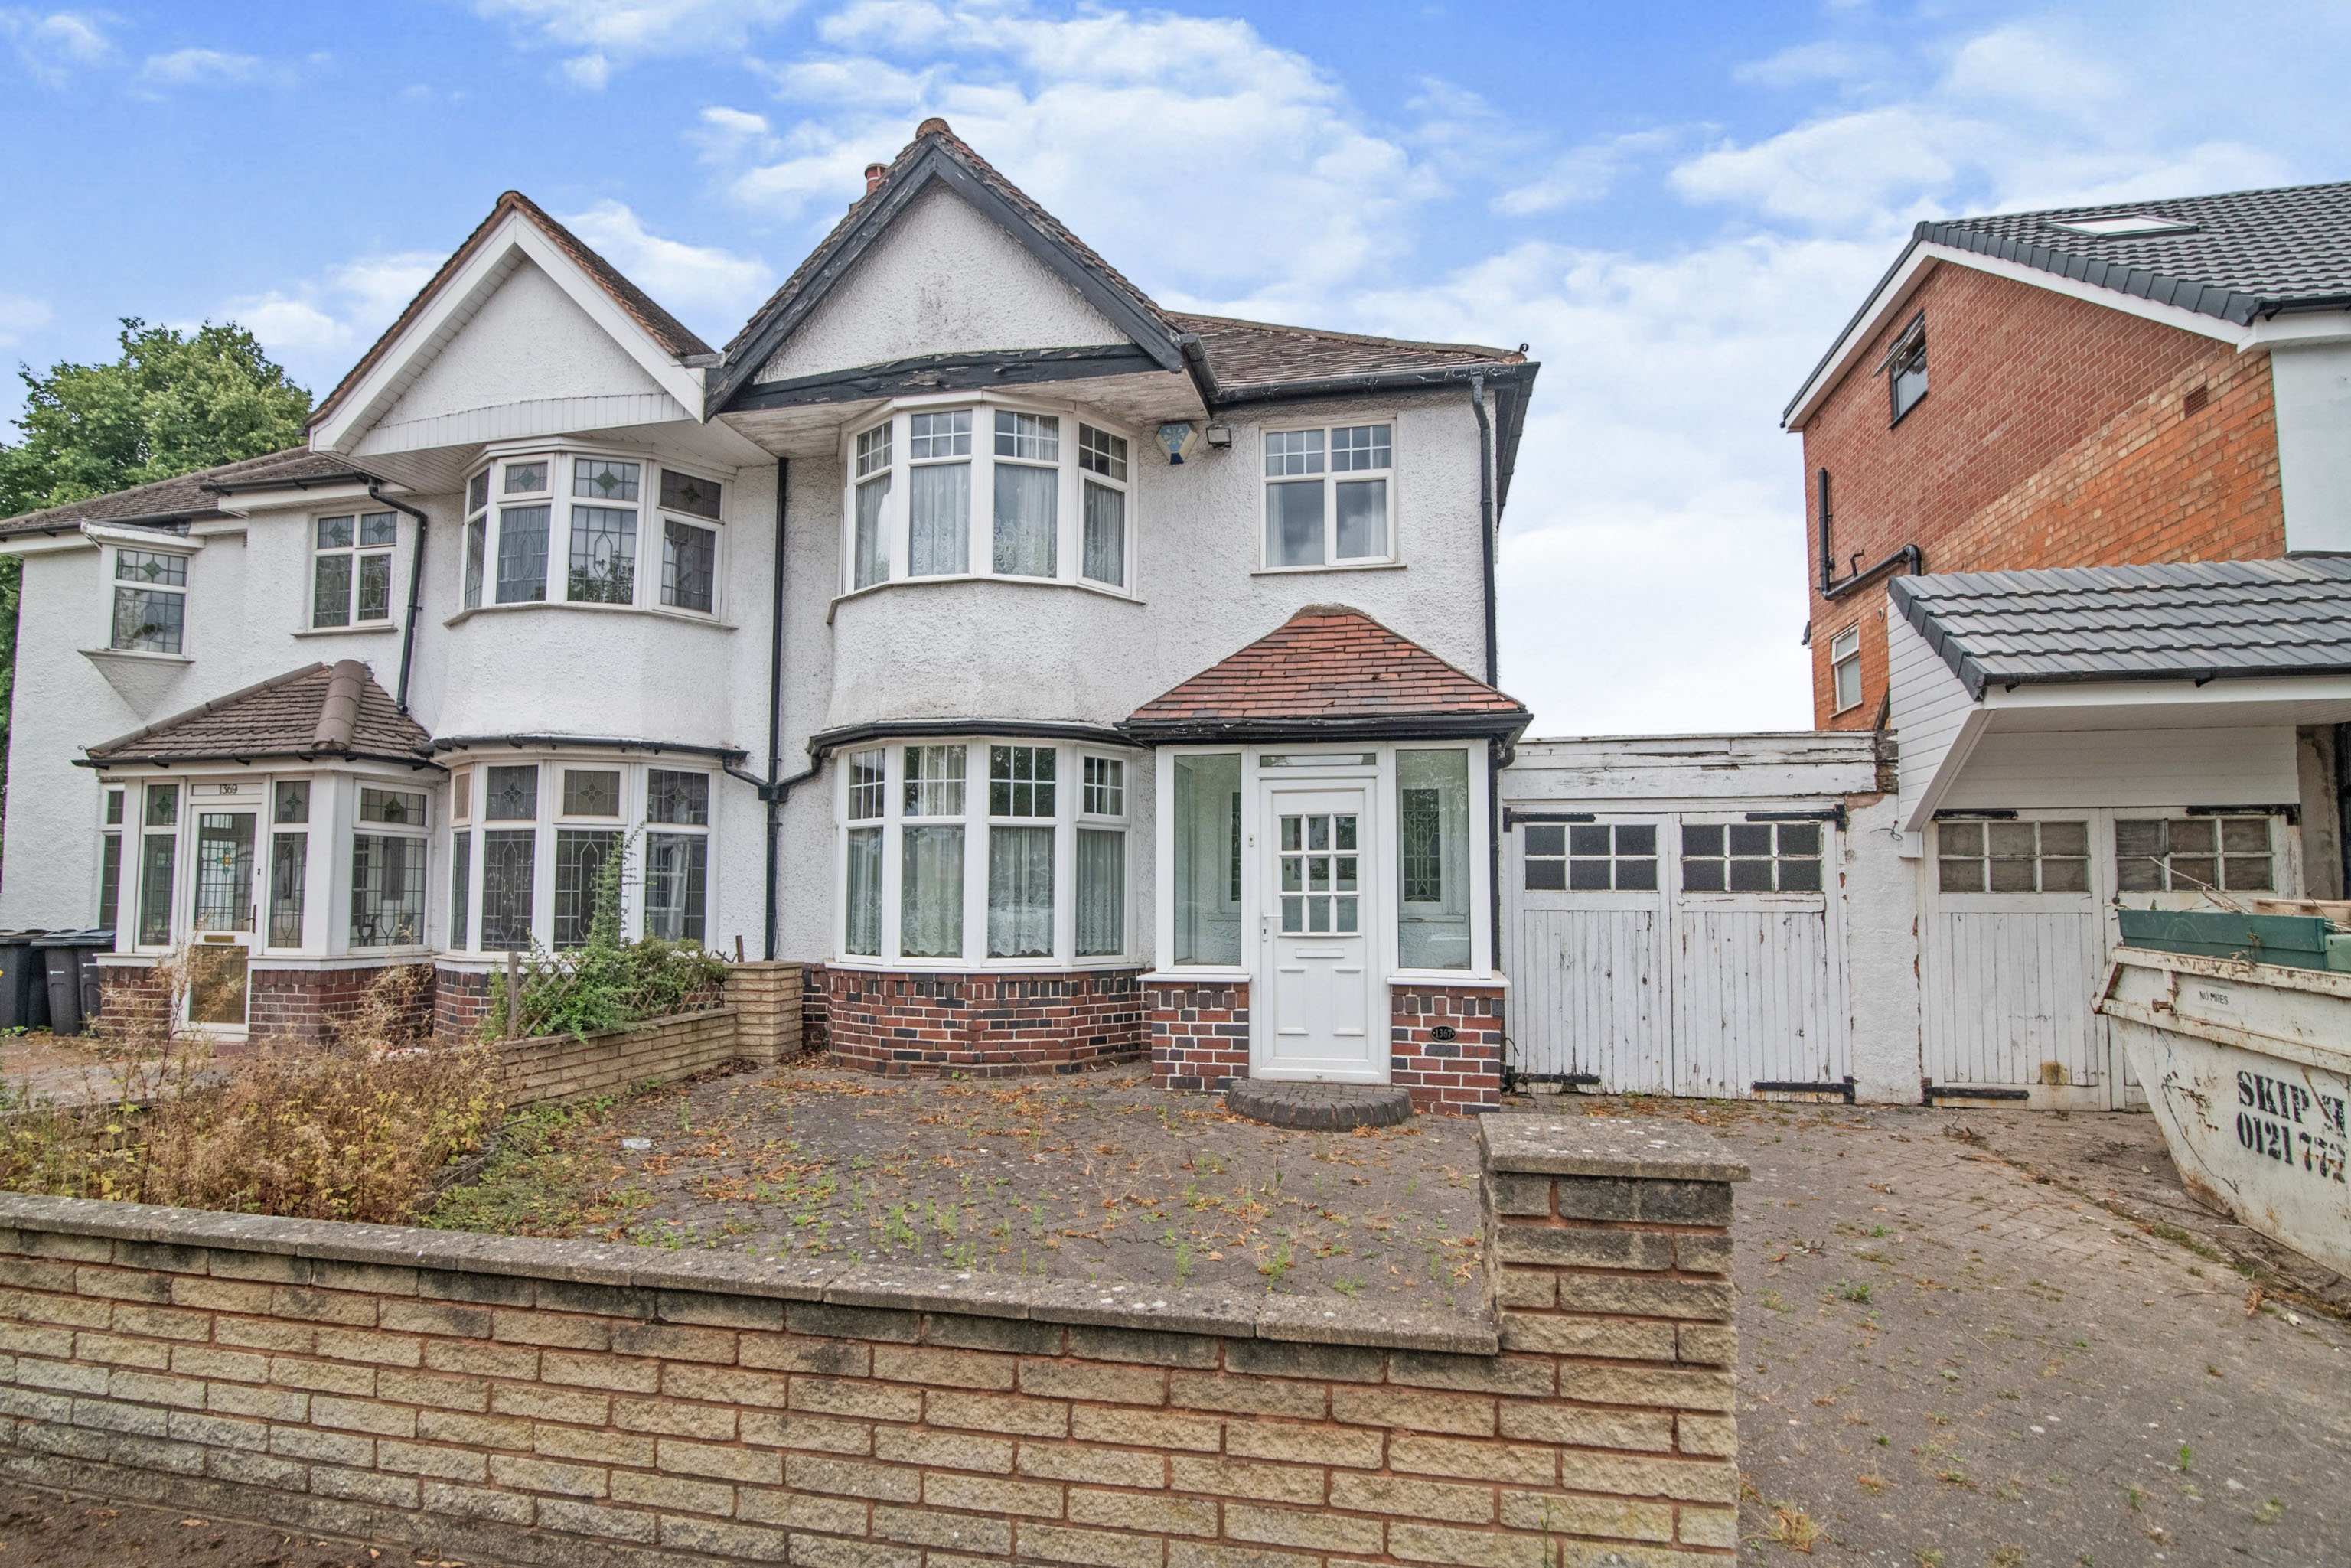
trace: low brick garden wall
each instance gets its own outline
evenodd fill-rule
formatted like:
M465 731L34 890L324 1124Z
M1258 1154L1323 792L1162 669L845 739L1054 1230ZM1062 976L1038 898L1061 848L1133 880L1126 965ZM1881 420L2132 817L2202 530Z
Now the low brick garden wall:
M1311 1568L1367 1559L1459 1568L1646 1568L1732 1561L1736 1494L1728 1217L1739 1166L1685 1124L1486 1119L1491 1311L1419 1315L1371 1302L1141 1288L462 1235L0 1194L0 1475L33 1484L528 1564L779 1562L816 1568L924 1568L1012 1560L1119 1568Z
M560 1035L503 1040L496 1044L507 1102L513 1106L567 1102L603 1094L617 1094L642 1084L673 1082L743 1056L736 1009L721 1007L669 1018L648 1027L597 1032L580 1037Z

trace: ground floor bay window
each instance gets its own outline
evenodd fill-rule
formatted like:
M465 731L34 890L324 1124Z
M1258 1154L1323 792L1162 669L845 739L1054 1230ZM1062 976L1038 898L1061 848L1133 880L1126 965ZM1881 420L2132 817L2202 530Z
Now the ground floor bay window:
M845 960L913 968L1043 968L1106 966L1131 961L1130 752L1050 738L983 737L876 742L841 752L836 800L840 825L840 952Z

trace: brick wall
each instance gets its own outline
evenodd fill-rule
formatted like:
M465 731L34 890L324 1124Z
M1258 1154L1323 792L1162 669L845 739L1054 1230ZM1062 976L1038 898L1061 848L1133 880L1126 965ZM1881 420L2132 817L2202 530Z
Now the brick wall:
M1409 1089L1416 1112L1461 1114L1495 1110L1499 1106L1504 991L1499 986L1449 986L1416 984L1391 986L1391 1083ZM1451 1031L1451 1039L1438 1038L1439 1030Z
M829 1009L830 994L826 967L820 965L803 963L801 994L801 1036L803 1051L812 1053L829 1052L831 1049L830 1014Z
M934 1568L1012 1559L1104 1568L1322 1568L1369 1558L1459 1568L1731 1563L1737 1483L1731 1396L1727 1165L1687 1124L1495 1117L1524 1125L1489 1141L1489 1250L1500 1256L1499 1317L1174 1290L1125 1307L1102 1285L715 1256L0 1196L0 1471L12 1480L521 1563L693 1564L749 1561L848 1568ZM1592 1129L1632 1128L1631 1148L1593 1149Z
M249 970L246 1049L298 1050L325 1044L333 1038L336 1024L348 1020L359 1011L370 988L389 966L334 969L264 967L256 965ZM436 1027L437 1012L434 985L419 986L414 998L415 1011L406 1024L420 1035Z
M671 1018L651 1027L595 1032L582 1037L559 1035L505 1040L498 1042L504 1088L509 1105L557 1103L602 1094L618 1093L639 1085L681 1079L747 1055L738 1035L737 1009L723 1007Z
M1921 545L1929 572L2280 557L2284 546L2269 359L2188 332L1964 267L1942 266L1803 427L1808 580L1819 575L1818 470L1832 472L1834 550L1842 576L1857 552L1867 568L1908 542ZM1826 727L1870 727L1884 692L1884 591L1876 585L1839 601L1812 599L1816 721ZM1920 307L1927 312L1930 392L1897 425L1890 426L1886 378L1869 372ZM1860 624L1865 698L1859 707L1834 716L1828 650L1836 632ZM2186 400L2200 387L2209 402L2190 413Z
M488 1009L490 976L485 971L435 968L434 1032L444 1040L470 1040Z
M845 1065L893 1075L956 1071L981 1077L1073 1071L1143 1056L1149 1048L1149 1023L1136 970L1093 970L1029 975L887 972L830 967L825 972L827 1029L832 1058Z
M1155 1082L1161 1090L1217 1092L1249 1075L1249 982L1246 980L1177 982L1153 980L1144 986L1150 1011L1150 1041Z
M737 1013L740 1052L751 1059L768 1064L799 1055L803 1030L801 967L789 962L738 962L729 968L724 988L726 1002Z

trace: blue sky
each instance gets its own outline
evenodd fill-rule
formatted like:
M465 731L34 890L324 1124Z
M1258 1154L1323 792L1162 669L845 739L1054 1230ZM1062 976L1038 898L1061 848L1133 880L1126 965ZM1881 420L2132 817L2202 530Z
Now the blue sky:
M1077 5L1009 0L488 0L408 5L182 4L0 7L0 356L34 364L110 357L115 318L242 320L321 396L505 187L524 189L714 342L725 340L925 115L935 112L1157 298L1181 307L1405 336L1531 345L1544 364L1504 538L1504 679L1551 734L1802 727L1808 722L1799 452L1774 422L1791 391L1921 216L2351 178L2351 7L2270 4L2256 26L2217 26L2210 5L1708 4Z

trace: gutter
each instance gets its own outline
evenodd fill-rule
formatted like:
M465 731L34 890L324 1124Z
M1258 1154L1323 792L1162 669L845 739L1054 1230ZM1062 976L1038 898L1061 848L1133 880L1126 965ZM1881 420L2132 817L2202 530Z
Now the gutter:
M1906 565L1911 575L1924 575L1923 553L1917 544L1908 542L1879 562L1865 570L1858 569L1841 581L1832 581L1828 574L1831 562L1823 559L1823 577L1817 587L1822 599L1832 601L1841 599L1896 565Z
M381 494L378 480L370 476L366 481L367 493L372 501L399 509L415 520L416 528L410 568L410 591L403 622L395 702L398 713L408 716L410 683L415 630L421 612L422 573L429 520L425 513L417 507Z

